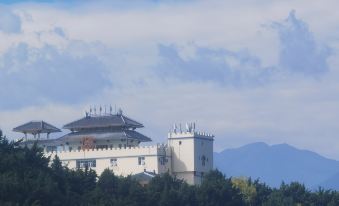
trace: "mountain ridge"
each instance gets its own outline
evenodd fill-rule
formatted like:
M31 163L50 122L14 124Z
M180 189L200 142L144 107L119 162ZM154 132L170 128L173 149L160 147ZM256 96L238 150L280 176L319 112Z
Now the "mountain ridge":
M290 145L285 143L273 145L269 145L263 142L255 142L238 148L226 149L218 153L214 153L214 166L228 176L245 176L260 180L273 187L279 187L282 182L288 183L293 181L297 181L302 183L309 188L313 189L321 186L327 189L339 189L339 161L330 159L322 156L312 151L308 150L299 149Z

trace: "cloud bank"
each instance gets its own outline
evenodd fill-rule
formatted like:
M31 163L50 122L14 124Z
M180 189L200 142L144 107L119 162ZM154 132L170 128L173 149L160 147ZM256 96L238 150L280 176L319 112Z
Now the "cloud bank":
M197 121L199 129L216 134L216 150L257 141L264 141L272 144L286 142L301 148L306 148L339 159L338 127L335 123L339 121L338 70L338 54L339 42L331 34L339 33L335 19L339 18L335 9L338 2L329 0L326 7L317 3L311 5L306 1L293 2L235 3L215 1L164 2L131 4L122 2L85 3L74 5L53 3L37 4L33 2L6 5L7 18L0 18L0 85L0 126L10 137L18 137L10 129L30 119L43 119L59 126L81 117L90 105L116 104L132 117L144 123L144 132L158 142L165 141L168 129L174 122ZM321 22L316 14L326 14Z
M1 56L0 77L0 81L3 85L0 89L1 97L7 101L0 101L0 107L4 109L17 109L27 106L40 105L52 102L57 103L72 104L84 101L89 97L95 95L106 87L111 86L111 82L105 76L105 67L101 61L95 56L75 56L67 51L60 51L55 47L51 45L45 45L40 48L32 48L24 42L12 47Z

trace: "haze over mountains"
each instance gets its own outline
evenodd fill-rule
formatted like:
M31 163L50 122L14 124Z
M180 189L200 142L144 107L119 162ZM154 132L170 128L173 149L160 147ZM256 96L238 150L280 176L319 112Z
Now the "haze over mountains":
M242 147L233 149L227 149L219 153L214 153L214 165L217 168L228 176L246 176L255 179L259 178L262 181L273 187L279 187L282 181L286 183L293 181L297 181L303 183L310 189L315 189L321 186L327 189L335 189L339 190L339 161L334 160L323 157L316 153L311 151L303 150L298 149L287 144L280 144L270 146L261 142L246 145Z

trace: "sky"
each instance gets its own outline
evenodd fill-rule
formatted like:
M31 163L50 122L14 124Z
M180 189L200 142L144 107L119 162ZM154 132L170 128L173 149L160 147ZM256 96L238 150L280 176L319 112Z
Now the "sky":
M237 147L250 143L261 141L270 144L286 143L302 149L312 150L327 157L339 160L339 12L339 2L335 0L314 1L304 0L287 0L221 1L217 0L203 1L147 0L123 1L56 1L48 0L32 1L6 0L0 2L0 127L10 139L20 138L20 134L12 132L12 128L31 120L44 120L60 128L65 124L83 117L90 107L115 107L123 109L124 114L143 123L146 127L139 131L160 143L166 141L167 133L174 123L196 122L198 130L215 135L215 151Z

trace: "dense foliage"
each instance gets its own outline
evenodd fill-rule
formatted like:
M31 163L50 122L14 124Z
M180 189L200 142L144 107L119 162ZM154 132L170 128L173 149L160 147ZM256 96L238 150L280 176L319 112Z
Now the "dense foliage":
M282 184L279 188L273 189L258 181L245 178L227 178L216 169L205 176L204 180L200 186L191 186L182 181L167 174L155 177L148 185L143 187L131 177L119 177L114 175L112 171L106 170L98 177L93 170L71 170L63 167L59 159L55 158L50 165L50 160L42 155L42 151L35 146L31 149L19 147L17 142L10 142L0 134L0 205L97 205L160 206L182 205L191 206L213 206L224 205L228 206L255 205L272 206L311 205L317 206L332 205L339 205L339 192L320 189L312 192L299 183Z

